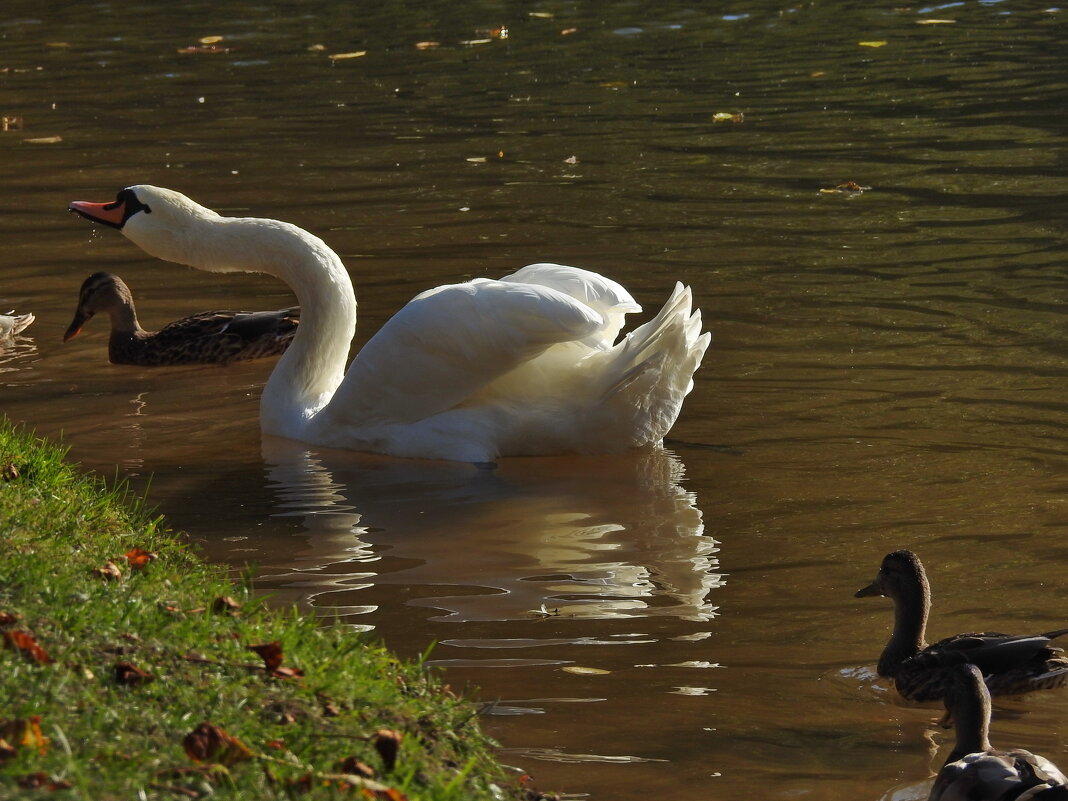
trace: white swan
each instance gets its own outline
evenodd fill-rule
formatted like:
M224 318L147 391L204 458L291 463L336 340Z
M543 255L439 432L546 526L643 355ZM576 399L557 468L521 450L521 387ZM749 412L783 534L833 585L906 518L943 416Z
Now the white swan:
M321 239L291 224L268 219L224 217L171 190L142 185L122 189L113 203L71 202L70 209L89 219L113 226L152 256L213 272L254 271L277 276L292 288L302 309L302 325L264 387L261 402L261 429L268 433L318 445L402 456L485 463L502 456L613 452L659 443L675 421L712 335L700 332L700 311L691 312L691 291L679 283L659 314L614 345L625 315L641 308L618 283L589 271L552 264L534 264L500 280L479 279L424 291L401 309L362 347L345 374L345 365L356 322L356 302L350 278L339 257Z

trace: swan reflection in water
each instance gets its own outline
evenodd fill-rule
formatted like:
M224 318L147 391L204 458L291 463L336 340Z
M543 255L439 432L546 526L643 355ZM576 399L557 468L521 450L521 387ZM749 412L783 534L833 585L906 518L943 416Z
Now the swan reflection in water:
M263 436L263 455L281 514L302 516L307 550L284 557L289 569L264 572L259 583L277 589L300 589L306 602L328 614L346 616L375 611L375 605L359 601L369 587L386 585L422 586L435 594L408 601L443 611L434 620L449 622L528 619L540 613L595 618L665 615L698 622L713 617L717 608L708 601L709 590L721 585L715 540L706 534L694 494L681 487L684 466L676 455L661 449L645 449L611 457L508 458L492 471L458 463L402 459L311 447L294 441Z

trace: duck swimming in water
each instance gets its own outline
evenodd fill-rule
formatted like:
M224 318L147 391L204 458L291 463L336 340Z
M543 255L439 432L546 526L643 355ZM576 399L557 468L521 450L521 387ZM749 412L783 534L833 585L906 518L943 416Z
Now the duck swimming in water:
M300 308L296 307L275 311L251 312L220 310L200 312L173 322L156 332L143 330L138 320L132 294L124 281L116 275L100 272L88 277L81 286L77 310L63 338L65 343L78 335L88 320L98 313L106 313L110 317L111 329L108 347L109 359L114 364L153 366L199 364L221 364L270 356L280 355L291 343L299 325Z

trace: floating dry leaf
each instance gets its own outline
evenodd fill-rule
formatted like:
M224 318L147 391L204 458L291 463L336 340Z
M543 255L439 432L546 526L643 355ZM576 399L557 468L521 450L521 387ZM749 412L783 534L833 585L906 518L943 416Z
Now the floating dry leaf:
M956 20L950 19L926 19L922 20L918 20L916 24L927 25L952 24L956 24Z
M225 54L230 52L230 48L216 44L200 45L199 44L177 49L178 54Z
M851 180L831 188L822 188L818 191L822 194L859 194L872 188L871 186L863 186Z
M859 46L875 48L884 47L887 43L887 41L879 40L881 41L864 41L858 42Z
M532 11L527 15L533 18L546 19L551 19L555 16L552 12L544 11Z
M211 762L229 766L252 758L254 753L237 738L232 736L222 729L208 722L203 722L183 739L183 746L190 759L196 762Z
M335 61L359 58L367 55L367 51L355 51L351 52L339 53L329 55L328 58Z
M414 47L421 50L436 48L440 46L440 42L436 41L430 41L429 40L415 43Z
M24 142L34 144L53 144L62 142L63 140L61 136L56 135L56 136L29 138L23 140Z
M571 35L577 33L579 29L572 27L573 28L568 28L560 30L560 35Z
M729 112L717 112L712 115L713 122L718 123L728 122L733 123L741 123L744 119L744 114L740 112L735 113Z
M2 116L0 119L0 131L6 132L9 131L22 130L23 126L23 118L20 116Z
M4 630L2 634L5 646L10 649L20 651L27 660L40 664L52 664L54 661L46 651L41 647L30 633L22 630Z
M468 46L472 46L483 45L488 44L493 42L493 39L489 38L484 38L482 39L475 39L462 41L461 44Z
M566 666L561 669L562 671L580 675L602 675L611 673L611 671L603 669L580 666Z
M565 164L573 165L577 164L580 160L574 154L563 160Z
M220 35L210 35L202 37L198 40L201 45L209 45L216 44L222 41L224 37Z

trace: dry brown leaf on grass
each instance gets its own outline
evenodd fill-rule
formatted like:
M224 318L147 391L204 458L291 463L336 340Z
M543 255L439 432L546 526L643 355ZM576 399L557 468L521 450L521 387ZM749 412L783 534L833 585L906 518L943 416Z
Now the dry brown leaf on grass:
M7 720L0 720L0 740L4 741L11 748L36 748L42 756L47 752L49 740L41 731L41 716L33 715L26 718Z
M241 604L229 596L219 596L213 600L211 607L212 611L216 613L234 612L241 609Z
M128 662L118 662L114 667L114 678L117 684L128 686L140 686L149 682L153 681L155 677L151 674L143 670Z
M132 569L141 569L149 563L157 558L158 554L136 547L124 553L124 557Z
M4 627L14 625L18 620L17 616L11 613L0 611L0 627Z
M54 791L70 789L73 785L68 781L54 779L42 770L34 773L24 775L17 778L16 782L20 788L34 790L43 790Z
M282 663L284 656L280 641L274 641L269 643L246 646L246 649L257 653L264 661L264 668L267 673L276 678L303 678L303 672L300 668L282 667Z
M7 630L2 632L4 643L7 648L20 651L28 660L41 664L52 664L54 661L44 649L38 644L33 636L26 631L16 630L11 631Z
M94 572L102 578L106 580L117 580L122 578L122 571L112 560L108 560L104 566L99 568L94 569Z
M403 737L402 733L391 729L381 728L374 733L371 738L374 747L383 761L384 769L388 772L392 771L396 763L401 741Z
M0 468L0 479L6 482L15 480L19 478L20 474L13 462L8 462L1 467Z
M238 739L217 726L205 721L183 738L183 746L190 759L196 762L211 762L229 766L253 758L253 752Z

